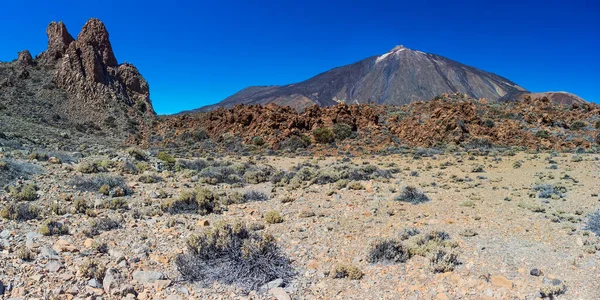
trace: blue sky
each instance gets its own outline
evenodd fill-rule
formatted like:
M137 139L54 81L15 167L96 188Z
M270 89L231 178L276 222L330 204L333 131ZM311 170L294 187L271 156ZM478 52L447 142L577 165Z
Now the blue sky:
M600 102L600 6L598 1L573 0L569 1L426 1L326 1L322 0L286 1L225 0L215 1L130 1L126 0L46 1L32 0L25 4L18 1L3 2L0 20L0 61L15 60L17 51L28 49L35 55L46 49L45 29L48 22L62 20L75 38L87 18L94 17L102 19L108 28L117 60L134 63L150 83L152 100L158 114L173 113L217 102L247 86L284 84L301 81L332 68L386 52L398 44L414 49L437 54L504 76L532 91L569 91L593 102Z

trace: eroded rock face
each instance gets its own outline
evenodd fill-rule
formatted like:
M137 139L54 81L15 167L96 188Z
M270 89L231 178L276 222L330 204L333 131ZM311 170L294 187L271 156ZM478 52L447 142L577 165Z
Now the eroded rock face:
M33 65L33 59L29 51L28 50L24 50L24 51L18 53L18 57L17 61L22 65L29 66Z
M118 106L124 104L128 107L126 114L131 118L154 115L149 95L149 86L135 66L128 64L119 65L111 46L108 32L104 24L99 19L90 19L83 27L76 40L73 39L62 22L50 24L47 30L48 36L48 50L40 55L42 64L56 67L54 80L58 87L67 91L69 97L65 109L79 121L101 124L110 117L111 112L118 111ZM118 121L123 116L111 116Z

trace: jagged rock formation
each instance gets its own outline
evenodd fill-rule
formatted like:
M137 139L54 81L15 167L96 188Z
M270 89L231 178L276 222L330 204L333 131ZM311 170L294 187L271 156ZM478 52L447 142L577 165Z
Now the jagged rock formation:
M428 101L419 101L400 106L358 104L348 105L343 103L325 107L314 105L300 112L288 106L282 107L272 103L267 105L237 105L231 108L220 108L204 113L169 116L145 133L143 140L149 146L193 148L193 143L197 142L198 151L211 145L201 144L206 138L228 147L233 142L222 137L236 137L243 143L252 144L257 136L273 149L279 149L294 137L312 138L315 129L323 127L335 130L335 124L343 123L349 125L356 134L356 138L336 142L338 150L353 151L358 149L376 151L399 146L426 147L445 147L449 145L478 148L522 146L535 149L572 149L576 147L589 148L598 143L600 106L591 103L575 104L568 106L555 103L546 97L501 103L469 98L459 93L441 95Z
M124 132L135 133L139 124L143 124L156 117L149 96L149 86L135 66L128 64L119 64L113 51L105 25L99 19L89 19L75 40L62 22L51 22L47 28L48 42L48 49L33 59L27 50L19 53L17 63L0 63L0 84L5 88L0 88L0 101L12 111L27 117L39 119L47 123L65 126L77 125L79 129L120 133Z
M438 55L412 50L402 46L398 46L383 55L368 58L352 64L336 68L299 83L283 86L251 87L243 90L214 105L205 107L197 110L205 111L220 107L230 107L236 104L258 104L275 103L281 105L289 105L299 109L315 104L322 106L330 106L341 102L350 104L371 103L400 105L420 100L427 100L445 93L462 93L473 98L484 98L493 102L526 90L506 78L465 65Z

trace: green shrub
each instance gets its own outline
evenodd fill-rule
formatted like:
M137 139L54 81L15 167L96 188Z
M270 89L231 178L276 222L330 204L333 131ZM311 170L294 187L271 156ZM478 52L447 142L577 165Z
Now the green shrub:
M40 233L45 236L58 235L64 235L69 233L69 231L68 226L67 226L62 223L54 221L49 220L45 222L44 223L40 228Z
M353 280L359 280L363 277L363 273L362 272L358 267L352 265L336 264L330 274L331 278L347 278Z
M261 137L257 136L252 139L252 143L257 146L263 146L265 143L264 139Z
M320 127L313 130L313 136L315 139L316 143L327 144L333 142L334 138L333 132L328 128L324 127Z
M35 256L35 255L28 247L25 246L19 247L16 252L16 256L20 259L24 261L30 261L34 260Z
M168 153L163 151L164 152L160 152L157 154L157 158L162 161L169 164L175 164L176 161L175 158Z
M600 129L600 120L598 120L595 122L595 126L594 126L596 129Z
M21 203L11 202L4 207L0 212L0 216L6 219L20 221L24 221L38 218L40 212L40 208L34 205L30 205L29 203Z
M28 185L16 186L9 186L8 188L9 196L17 200L22 201L33 201L37 199L37 190L35 185L31 184L26 184Z
M49 159L48 155L45 153L36 152L32 152L29 156L29 160L46 161Z
M585 122L581 121L577 120L579 121L574 121L569 127L569 129L577 131L578 130L580 130L586 127L588 125Z
M265 212L264 218L267 223L270 224L282 223L283 221L283 219L278 211L270 211L266 213Z
M535 133L535 135L536 137L546 139L549 137L550 137L550 133L548 131L544 130L540 130Z
M365 188L362 183L358 182L359 181L356 181L349 183L347 186L348 189L353 190L364 190Z
M91 279L92 278L93 278L101 282L104 278L106 270L106 269L105 265L95 260L86 260L85 262L81 264L79 269L80 273L83 277Z
M222 209L219 196L208 189L199 189L194 191L185 191L181 193L178 199L170 199L166 200L161 203L161 209L166 212L172 213L193 212L197 213L201 215L206 215L212 213L219 213Z
M333 125L333 133L335 137L336 140L343 140L352 136L353 131L351 126L347 124L343 123L337 123Z

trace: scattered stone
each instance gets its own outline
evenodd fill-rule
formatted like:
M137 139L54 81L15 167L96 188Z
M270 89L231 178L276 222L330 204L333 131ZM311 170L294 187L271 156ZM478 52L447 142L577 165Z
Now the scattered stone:
M530 275L535 276L536 276L536 277L541 275L542 273L539 269L535 268L534 268L530 270Z
M62 240L58 240L53 246L52 249L53 249L58 252L77 252L77 248L69 243L68 241L64 240L60 239Z
M164 279L164 275L162 273L154 271L135 271L132 276L133 276L133 280L141 284L151 284L157 281L157 280L161 280Z
M500 275L495 275L497 276L491 276L490 281L492 284L493 285L497 287L503 287L508 289L512 289L513 287L513 282L505 277Z
M48 271L53 273L57 272L63 267L62 263L61 263L57 260L51 260L53 261L48 262L46 266L46 267Z
M282 287L284 282L283 279L279 278L264 284L265 285L261 286L261 290L263 290L267 291L274 288L278 287Z
M269 293L278 300L291 300L291 298L283 288L279 287L276 287L269 290Z
M88 286L90 286L94 288L102 288L102 286L99 282L99 281L94 278L88 281Z
M3 295L5 290L4 285L2 281L0 281L0 295Z

